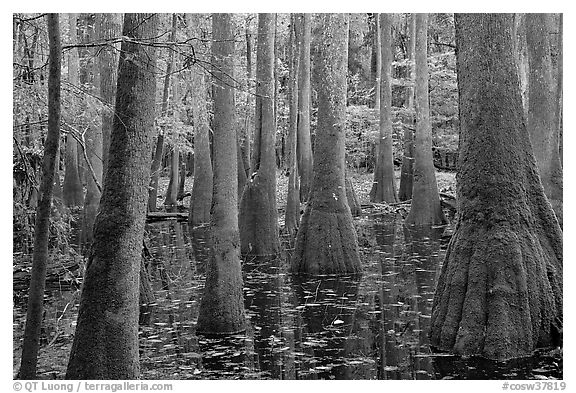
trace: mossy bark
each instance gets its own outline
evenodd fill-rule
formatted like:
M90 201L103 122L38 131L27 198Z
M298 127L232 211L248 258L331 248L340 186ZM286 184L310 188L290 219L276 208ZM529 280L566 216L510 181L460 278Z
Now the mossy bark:
M213 14L212 19L213 38L212 49L213 76L219 85L214 90L213 150L214 158L214 189L211 222L211 232L210 257L207 268L206 282L200 306L196 333L208 335L226 335L245 331L246 325L243 298L243 286L240 256L240 239L238 225L237 194L237 162L235 158L237 154L236 134L234 118L234 92L232 86L234 72L234 44L231 14Z
M154 14L125 14L123 35L132 39L122 43L120 59L114 125L112 132L108 166L94 232L94 241L86 269L79 308L78 320L66 376L69 379L136 379L139 375L138 331L139 297L139 279L150 170L149 152L152 146L152 132L154 125L155 51L153 47L136 44L132 40L146 40L156 36L157 18Z
M460 111L460 167L457 177L457 195L459 215L455 233L450 242L435 293L431 324L431 344L436 348L464 355L478 355L498 360L529 356L536 348L556 344L556 335L562 330L562 233L540 182L526 127L512 42L513 16L509 14L456 14L457 59Z
M428 14L416 14L415 59L416 86L415 84L416 124L414 166L412 200L410 211L404 222L408 225L433 225L444 224L446 220L441 208L432 153L432 133L429 109L428 79L429 75L427 61L427 38Z
M529 74L528 129L541 180L545 191L562 227L563 195L562 166L560 162L559 150L556 136L558 129L558 124L556 120L558 101L556 90L557 85L554 81L549 39L550 14L526 14L526 37L528 49Z
M398 201L394 176L393 150L392 129L392 84L391 86L392 50L391 32L392 24L392 14L379 14L381 20L377 29L381 34L381 39L377 40L381 43L381 60L377 63L382 65L380 75L381 81L377 84L380 89L378 92L380 99L378 103L380 117L379 128L379 144L377 160L372 188L370 192L370 200L373 202L382 202L393 203Z
M291 270L295 273L320 274L335 274L358 273L361 269L356 232L353 225L351 212L347 202L345 182L345 151L344 140L345 136L346 78L348 46L348 17L344 14L322 14L320 18L322 51L319 58L319 93L318 125L316 143L314 154L314 177L309 201L306 208L297 237L295 253L291 262Z
M28 300L20 369L18 375L18 379L35 379L43 314L43 304L48 253L48 240L55 170L59 148L61 107L60 98L61 50L58 14L47 14L47 25L50 55L49 60L48 93L48 131L45 144L42 168L42 178L40 186L34 233L34 245L32 259L32 267Z
M239 226L240 230L241 250L242 254L261 255L274 255L279 253L280 247L276 201L276 184L275 143L276 125L273 99L274 95L274 81L273 70L274 58L275 14L259 14L257 53L257 79L254 144L251 167L254 171L245 187L240 204Z

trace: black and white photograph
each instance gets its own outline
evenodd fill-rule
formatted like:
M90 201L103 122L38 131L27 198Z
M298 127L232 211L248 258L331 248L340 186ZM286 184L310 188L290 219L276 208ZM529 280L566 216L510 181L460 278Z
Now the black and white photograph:
M492 381L485 391L569 389L563 373L564 288L563 249L563 62L564 12L506 13L386 13L386 4L369 3L359 8L374 12L192 13L70 13L12 12L12 380L11 391L195 391L199 380L384 380L370 389L412 389L419 380L444 380L438 389L460 380ZM291 389L318 390L310 385L294 385Z

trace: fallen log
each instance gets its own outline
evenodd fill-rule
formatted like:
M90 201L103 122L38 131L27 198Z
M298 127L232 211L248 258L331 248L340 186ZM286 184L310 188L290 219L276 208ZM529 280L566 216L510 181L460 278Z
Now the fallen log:
M147 212L147 222L156 222L158 221L169 220L186 221L188 218L188 212Z

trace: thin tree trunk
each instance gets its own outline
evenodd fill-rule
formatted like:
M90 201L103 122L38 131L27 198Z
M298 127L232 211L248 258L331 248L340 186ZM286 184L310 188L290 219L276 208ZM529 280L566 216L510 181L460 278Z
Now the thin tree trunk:
M443 212L441 208L432 153L432 134L429 110L428 77L427 52L427 36L428 14L416 14L416 41L415 46L416 96L416 126L414 176L411 209L405 221L406 225L417 225L442 224L446 222Z
M318 126L314 157L314 178L309 200L297 236L295 251L291 263L291 271L295 273L320 274L344 274L357 273L361 270L357 238L347 200L345 182L345 134L346 112L346 80L348 45L348 17L344 14L322 14L320 18L321 44L323 49L319 56Z
M65 206L74 207L82 206L83 202L83 189L79 173L78 150L78 143L71 135L67 135L66 139L65 170L63 188L63 195ZM77 88L79 87L79 57L77 48L71 48L68 57L68 80L70 84ZM77 26L78 14L68 14L70 42L71 45L76 45L78 41L77 36ZM77 113L72 113L73 117L72 121L76 121Z
M61 52L59 22L59 14L47 14L47 23L50 55L49 60L48 99L48 132L44 148L42 179L40 187L40 196L37 209L34 236L34 246L32 260L32 267L25 328L21 364L18 376L19 379L36 379L36 372L43 311L43 303L48 252L48 237L52 199L52 194L57 153L59 149L60 125L60 92Z
M280 244L278 230L278 217L276 201L276 176L275 145L276 126L274 106L275 87L274 66L275 14L259 14L257 54L257 89L255 118L254 151L252 157L252 167L254 171L244 190L240 204L239 226L242 253L253 255L276 255L280 250Z
M499 360L531 356L536 348L559 344L555 336L562 330L562 233L541 185L524 118L519 81L512 43L513 19L512 14L455 14L460 124L460 164L457 180L458 222L448 248L434 296L431 323L431 345L438 349L468 356L479 356Z
M106 175L108 164L108 157L110 146L110 137L113 125L115 100L118 69L118 45L110 45L105 47L99 48L98 62L100 82L100 93L104 106L102 112L102 149L103 181ZM121 32L121 15L109 13L98 13L96 26L97 30L97 35L100 40L108 40L119 37Z
M290 60L288 100L289 104L289 126L287 142L288 156L287 163L288 175L289 177L288 182L287 201L285 215L285 229L289 235L291 242L299 226L300 210L298 169L296 152L297 146L297 130L298 108L298 74L299 64L298 47L297 43L299 39L296 24L297 19L296 14L291 14L290 24L289 47L289 58Z
M383 55L382 53L383 45L381 42L382 38L381 31L382 27L380 18L380 14L376 13L374 15L374 34L373 49L372 49L376 56L375 61L374 89L374 107L376 110L380 110L381 100L381 85L382 65Z
M210 222L210 211L212 203L213 183L212 161L210 155L209 127L208 120L208 111L207 109L208 97L204 73L193 72L192 77L192 108L195 128L194 141L194 180L190 205L189 220L190 224L197 225Z
M179 163L180 153L178 145L179 143L178 136L173 130L172 135L173 143L170 162L169 182L164 202L167 211L175 211L177 207L177 201L179 181ZM172 117L174 118L174 122L178 122L179 113L177 107L179 99L179 90L178 81L175 76L173 80L172 89L173 93L172 104Z
M131 38L122 43L119 66L116 107L110 146L108 171L104 184L100 206L94 229L94 242L87 265L80 302L77 325L66 375L66 379L137 379L139 375L138 315L139 311L139 281L150 169L149 153L152 147L152 131L154 127L154 111L156 59L154 47L141 45L132 41L146 41L156 37L158 18L157 14L125 14L123 36Z
M412 199L413 177L414 151L414 130L415 120L413 115L408 115L403 121L404 125L403 129L403 153L400 183L398 197L401 202ZM406 89L405 108L412 112L414 108L414 96L415 70L415 64L414 60L415 56L415 14L410 14L409 21L408 46L408 58L410 62L409 77L411 84Z
M380 89L379 94L381 98L379 102L379 111L380 115L379 130L379 144L377 161L372 189L370 193L370 200L373 202L379 202L394 203L398 201L394 176L392 128L392 79L391 75L392 61L392 43L391 39L392 19L391 14L380 14L380 24L378 30L381 30L381 40L377 40L382 43L380 52L382 56L381 61L376 62L382 65L380 74L383 80L379 83Z
M210 258L207 268L205 288L200 305L196 330L197 334L214 335L222 335L233 334L245 331L246 325L243 297L243 284L240 259L237 200L237 160L232 157L237 157L237 149L234 116L234 92L231 87L234 73L234 43L231 14L212 14L212 32L213 36L212 53L213 75L218 86L213 91L214 102L213 139L214 169L214 184L213 205L211 219L211 243Z
M149 190L148 205L148 211L157 211L158 183L161 170L163 153L164 137L165 130L162 127L157 137L152 164ZM161 112L161 116L163 117L167 115L169 96L170 81L173 67L174 65L174 51L170 48L166 68L166 74L164 78L163 93ZM172 24L170 38L170 42L175 42L176 38L177 14L172 14Z
M86 178L86 193L84 201L84 209L82 231L83 249L88 251L93 239L93 228L99 204L101 193L102 176L103 168L102 156L103 152L102 147L103 143L102 138L102 126L99 120L96 110L89 106L84 110L87 110L91 118L98 119L90 124L85 139L85 155L89 161L89 167L93 173ZM94 78L91 89L96 95L101 96L100 85L100 76L98 72L96 62L91 62L91 68L88 72L92 71ZM88 42L94 39L94 30L91 29L87 39ZM91 56L96 55L95 51L91 51Z
M299 24L301 30L299 44L299 49L300 57L298 75L298 133L297 142L298 170L300 177L300 201L305 203L308 199L312 181L313 161L310 128L310 55L311 33L311 14L300 14L299 18L301 22Z

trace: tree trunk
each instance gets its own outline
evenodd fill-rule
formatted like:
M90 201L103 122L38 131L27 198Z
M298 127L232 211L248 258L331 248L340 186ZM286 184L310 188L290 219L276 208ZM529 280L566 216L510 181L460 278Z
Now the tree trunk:
M99 213L96 219L93 245L87 265L81 297L77 325L66 376L67 379L137 379L139 375L138 333L139 293L139 278L150 169L149 153L152 146L152 132L154 128L154 109L156 64L154 47L137 44L132 40L145 41L156 37L157 18L156 14L125 14L123 36L131 39L122 42L119 67L116 107L109 154L108 171L104 184Z
M288 100L289 104L289 126L287 142L288 156L287 160L288 180L288 184L287 199L285 215L285 227L291 242L298 228L300 215L299 184L297 158L296 154L297 144L298 95L298 71L299 67L298 44L298 29L296 26L297 14L291 14L290 24L289 47L289 59L290 59Z
M374 84L374 107L376 110L380 110L381 100L381 84L382 68L383 56L384 56L382 51L384 43L381 42L383 37L381 31L382 27L387 28L381 24L381 18L380 14L376 13L374 14L374 33L372 50L375 55L375 67L373 79ZM390 54L391 52L391 41L390 43ZM390 41L392 39L389 37Z
M460 113L460 166L457 178L458 223L448 248L435 293L431 323L431 343L434 347L464 355L478 355L492 359L501 360L530 356L536 348L555 344L555 336L562 328L562 233L542 187L530 143L523 112L519 80L513 52L513 16L509 14L457 14L455 19Z
M110 146L110 137L113 125L115 100L118 68L118 50L117 45L109 45L98 49L98 62L100 81L100 93L104 106L102 113L102 151L103 179L105 178L108 165L108 158ZM98 13L96 26L97 30L97 35L100 40L108 40L119 37L121 32L121 14Z
M246 325L243 298L243 284L240 259L237 200L237 161L229 158L237 156L237 149L234 116L234 92L232 88L234 65L234 43L231 14L212 14L212 32L213 36L212 53L213 75L218 86L213 91L214 102L213 137L214 171L214 189L211 222L211 243L210 258L207 268L205 289L200 306L196 333L208 335L226 335L245 331Z
M428 14L416 14L415 58L416 98L416 118L415 157L411 209L405 221L406 225L417 225L444 224L446 220L441 208L432 154L432 134L429 111L428 76L427 53L427 36Z
M345 178L345 182L347 202L350 208L351 214L355 217L360 216L362 212L360 203L354 189L350 178L347 175Z
M298 133L297 142L298 170L300 177L300 201L305 202L308 200L313 176L313 164L312 147L310 129L310 55L311 33L311 14L299 14L300 24L299 22L300 30L298 45L300 55L298 75Z
M391 78L392 58L392 43L391 38L392 18L391 14L383 14L380 14L380 24L377 30L381 30L381 39L377 41L382 43L380 52L382 56L381 61L377 61L381 66L381 78L379 95L381 97L378 103L380 116L379 135L379 143L378 154L372 189L370 193L370 200L373 202L379 202L394 203L398 201L394 176L393 148L392 129L392 82Z
M210 222L210 211L212 203L213 183L212 161L210 155L209 129L207 103L208 99L204 73L196 72L192 72L192 79L192 108L194 123L194 179L190 204L189 219L189 223L196 226L201 224Z
M556 124L557 128L556 133L556 143L559 152L560 164L563 165L563 14L559 14L558 42L558 56L557 85L556 89L557 101Z
M253 171L250 180L244 189L240 205L239 225L242 254L259 255L275 255L279 253L280 247L278 232L278 217L276 202L276 178L275 143L276 125L274 107L274 58L275 14L259 14L257 53L257 82L255 120L254 147L251 167Z
M250 164L251 160L250 152L251 146L252 115L251 111L252 107L252 95L248 93L246 96L246 113L245 126L242 133L242 155L244 166L246 170L246 176L250 176L251 172ZM252 81L252 34L250 29L250 25L252 17L250 14L245 20L246 57L246 78L247 82L246 85L247 91L251 91Z
M36 371L43 312L43 302L48 253L48 240L52 194L57 153L59 149L60 125L60 85L61 63L61 50L58 14L47 14L47 23L50 55L49 60L48 95L48 132L44 148L42 179L40 187L40 196L36 213L32 267L25 328L21 362L18 379L36 379Z
M87 116L97 120L89 122L85 140L85 155L89 161L89 168L92 172L86 178L86 193L84 201L84 206L82 230L83 249L88 251L93 239L93 228L98 208L101 195L102 175L103 168L102 163L102 126L99 120L97 110L92 106L86 105L85 110L90 114ZM101 97L100 86L100 76L98 71L96 62L92 62L87 70L88 74L92 73L95 76L91 86L91 91ZM94 30L90 28L89 35L85 38L89 42L94 39ZM94 50L89 52L89 56L95 56L96 54Z
M148 205L148 211L157 211L157 197L159 176L160 176L162 162L165 130L161 128L156 140L154 153L151 170L151 175L149 188ZM163 93L161 112L161 118L167 115L169 97L170 79L174 63L174 51L170 48L166 68L166 74L164 78ZM177 14L172 14L172 23L170 39L171 43L176 41Z
M345 182L345 134L346 112L346 80L348 45L348 19L346 14L322 14L320 18L321 44L324 50L319 54L318 126L314 156L314 178L309 200L298 232L295 251L291 265L292 272L314 274L337 274L358 273L361 269L356 232L353 225L351 212L347 202Z
M563 195L562 172L556 135L557 131L556 113L557 113L558 98L555 92L557 87L554 82L549 40L549 21L551 14L526 14L526 34L528 50L529 70L528 130L543 187L562 227Z
M83 202L83 187L80 179L78 157L78 144L75 138L67 134L66 141L65 166L65 170L63 186L63 197L65 205L71 207L75 207L82 206ZM76 88L79 88L79 61L78 48L71 48L68 57L68 80L70 84ZM77 26L78 14L68 14L69 24L70 45L76 45L78 41L77 36ZM75 122L75 118L79 113L72 113Z
M177 143L175 140L172 150L170 158L170 163L169 182L164 203L166 210L170 212L175 211L177 204L178 184L179 170L179 150L175 143Z
M401 202L412 199L413 177L414 151L414 116L411 114L402 120L404 124L403 131L403 153L400 183L398 197ZM415 30L416 22L415 14L410 14L409 22L408 45L408 58L411 63L409 71L409 78L412 85L415 83ZM405 108L412 112L414 107L414 87L409 85L406 89Z
M178 188L177 199L181 201L184 197L185 193L186 169L186 153L182 152L183 153L180 153L179 163L180 161L179 168L179 175Z

